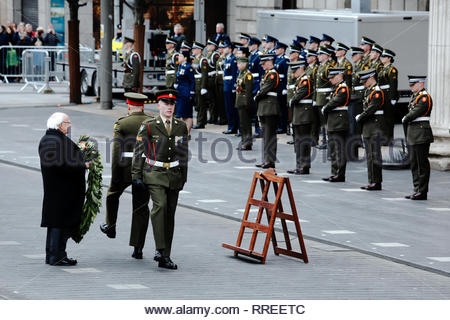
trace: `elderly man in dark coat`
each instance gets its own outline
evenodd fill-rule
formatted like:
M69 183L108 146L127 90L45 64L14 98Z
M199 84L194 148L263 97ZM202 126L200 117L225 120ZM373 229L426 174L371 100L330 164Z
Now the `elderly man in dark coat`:
M39 152L44 191L41 227L47 227L46 254L46 263L53 265L68 266L77 264L76 260L68 258L65 250L67 241L80 224L82 209L85 197L85 171L89 164L85 162L81 150L67 135L71 127L70 119L66 114L57 112L51 115L47 122L48 129L39 144Z

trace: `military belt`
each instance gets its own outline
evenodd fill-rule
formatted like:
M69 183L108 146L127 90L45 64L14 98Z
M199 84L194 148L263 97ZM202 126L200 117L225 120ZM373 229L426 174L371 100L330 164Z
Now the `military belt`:
M341 111L348 110L348 106L339 106L341 107L337 107L332 110L333 111Z
M355 91L359 91L364 89L365 88L362 84L361 86L356 86L353 88Z
M312 99L303 99L298 102L300 103L306 103L304 104L308 103L312 103L313 102Z
M390 85L388 84L379 86L380 88L381 89L389 89L390 87Z
M373 114L378 115L383 115L384 113L384 111L382 110L378 110Z
M289 85L288 84L287 89L294 89L296 87L295 84L291 84L293 85Z
M273 96L277 97L277 93L275 92L268 92L267 95L269 96Z
M168 75L173 74L175 74L175 70L166 70L166 74Z
M148 163L153 166L158 167L160 167L168 169L170 168L179 166L179 161L167 162L163 162L151 160L149 160Z
M202 75L200 74L195 74L194 77L197 78L197 79L202 77Z
M229 76L224 76L223 79L226 80L232 80L233 76L231 75L227 75Z
M414 122L425 121L429 121L430 119L430 117L419 117L411 121Z
M224 73L224 71L217 71L218 74L223 75Z
M331 88L318 88L317 87L316 92L323 93L327 92L331 92L334 90Z
M133 158L134 154L133 152L123 152L122 155L123 158ZM143 153L142 156L143 158L147 158L146 157Z
M216 75L216 71L212 71L207 73L209 74L207 75L211 76Z
M259 73L252 73L252 76L256 78L259 77Z
M284 74L280 74L279 77L281 79L282 79L286 76Z

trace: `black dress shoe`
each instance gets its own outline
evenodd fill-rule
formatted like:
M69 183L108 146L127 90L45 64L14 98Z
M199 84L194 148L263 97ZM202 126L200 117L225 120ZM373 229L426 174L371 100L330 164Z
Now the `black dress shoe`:
M77 264L77 260L73 259L71 259L66 257L62 259L51 264L51 265L56 266L73 266Z
M247 151L252 150L252 146L239 146L241 147L237 147L236 150L243 151Z
M162 257L159 262L158 265L158 267L163 268L174 270L178 269L177 268L177 265L171 261L170 257Z
M100 230L104 233L110 238L115 238L116 236L116 230L115 225L113 226L108 226L107 224L104 224L100 225Z
M366 188L366 190L373 191L382 190L382 188L381 183L371 183L373 184L369 184Z
M256 167L262 168L264 169L271 168L275 168L275 164L271 162L265 162L267 163L257 164L256 163Z
M406 195L405 198L406 199L411 199L412 195L413 197L415 193L414 193L410 195Z
M327 144L323 143L324 144L316 145L315 148L322 150L327 148Z
M413 200L427 200L427 193L424 193L418 192L416 193L412 195L411 195L410 199Z
M331 182L345 182L345 177L331 176L333 177L330 177L328 181Z
M160 262L158 261L162 261L160 260L164 258L163 257L160 251L156 250L155 253L153 260L154 258L154 260Z
M253 138L256 138L254 139L258 138L262 138L262 137L261 133L255 133L254 135L253 133Z
M299 168L301 169L287 170L287 173L292 174L301 175L310 174L309 169L310 168Z
M205 127L205 125L201 125L197 124L198 125L195 125L191 128L194 129L204 129Z
M322 178L323 181L330 181L331 178L333 178L333 176L328 177Z
M277 129L276 133L279 134L285 134L286 132L286 130L284 129L278 128L280 129Z
M222 132L224 134L235 134L238 132L235 130L227 130Z
M132 257L136 259L143 259L143 253L142 248L138 247L134 247L134 251L133 252Z
M291 140L286 143L289 145L293 145L295 143L294 140Z
M237 137L241 137L241 133L239 132L236 134L234 135Z

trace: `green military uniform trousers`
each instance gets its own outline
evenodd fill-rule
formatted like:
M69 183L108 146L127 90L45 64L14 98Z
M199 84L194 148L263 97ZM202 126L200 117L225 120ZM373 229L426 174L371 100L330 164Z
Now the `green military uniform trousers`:
M276 159L277 147L277 134L276 132L278 127L279 115L270 115L268 116L259 116L260 120L263 131L264 157L264 162L275 163Z
M197 125L204 126L206 126L207 122L207 118L208 100L208 93L201 95L200 90L199 88L197 91L196 89L196 97L197 121Z
M150 215L152 224L156 250L163 250L163 254L168 257L170 256L175 222L175 213L178 200L179 190L172 190L160 185L148 185L148 189L153 203L153 206Z
M225 124L227 123L227 119L224 100L223 85L223 80L224 79L218 78L222 76L218 76L216 77L215 94L215 107L214 116L216 116L217 114L219 124Z
M364 141L366 156L368 175L368 180L369 184L376 183L382 183L382 159L381 148L382 142L386 140L379 134L379 135L368 137L364 137Z
M414 192L426 193L428 192L428 188L430 176L430 165L428 157L429 155L430 143L425 143L423 144L409 145L410 159L413 181L414 188Z
M331 174L340 178L345 179L347 159L347 131L334 131L332 132L328 131L328 142L330 154L331 162Z
M242 147L251 147L252 145L252 113L251 106L250 106L246 108L243 107L238 109L240 123L241 139Z
M207 92L208 98L208 102L210 110L210 119L214 122L218 120L218 112L216 104L216 75L208 75L208 94Z
M311 133L312 131L312 123L307 123L305 124L297 125L293 125L294 141L294 145L296 156L296 169L309 169L311 166L311 147L313 143L313 138Z

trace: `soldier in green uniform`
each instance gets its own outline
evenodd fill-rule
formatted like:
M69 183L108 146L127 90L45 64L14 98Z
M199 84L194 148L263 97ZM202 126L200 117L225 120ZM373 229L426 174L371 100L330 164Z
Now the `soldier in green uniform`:
M331 161L331 176L323 179L324 181L335 182L345 182L346 167L347 159L347 143L346 143L349 125L349 120L347 112L350 99L350 91L344 79L344 74L349 70L346 68L330 68L328 71L328 76L331 83L334 87L329 100L326 105L322 108L322 112L327 122L327 126L329 142L329 146Z
M362 125L362 131L365 147L368 172L368 185L360 188L367 190L382 190L382 161L381 146L385 138L383 137L384 125L383 113L384 93L379 87L376 80L376 72L374 68L358 72L361 83L366 87L363 98L363 111L356 116L356 121Z
M207 70L208 74L208 84L207 88L208 92L208 103L210 111L210 115L208 123L216 124L218 123L219 113L217 108L216 85L216 63L220 56L219 52L217 50L218 44L212 40L207 40L207 54L208 66Z
M328 77L328 69L334 67L334 62L331 57L331 52L329 47L323 46L319 48L318 54L318 58L319 64L316 75L315 84L315 89L314 102L316 118L313 124L313 135L317 144L319 141L319 136L320 130L322 133L322 143L316 147L322 149L326 149L326 136L325 121L320 111L323 106L327 103L327 99L332 91L332 87Z
M197 123L193 127L193 129L204 129L207 123L208 94L208 59L201 54L205 46L198 42L194 42L192 46L192 53L194 57L192 64L192 66L195 72L196 110L197 108Z
M251 110L252 103L253 77L248 68L248 58L244 56L237 59L237 65L239 72L236 89L236 99L235 106L238 110L239 114L241 138L241 142L237 150L252 150L252 108Z
M156 250L154 260L158 262L159 267L170 269L177 269L177 265L170 258L174 230L175 214L179 193L182 189L187 179L188 143L188 136L186 124L182 121L173 117L175 106L177 90L167 89L156 93L160 114L155 118L143 122L137 136L132 165L132 173L133 185L144 190L148 189L153 203L151 218Z
M314 110L312 104L312 97L314 92L313 83L305 71L306 67L306 61L302 59L298 61L288 63L293 72L293 76L295 80L295 86L293 95L289 101L289 105L291 109L294 138L294 144L296 156L296 169L286 171L291 174L310 174L311 159L312 133L311 129L312 123L314 120Z
M375 41L363 36L360 43L360 47L363 51L363 55L362 57L363 63L367 64L369 61L369 55L372 47L375 42Z
M378 82L380 87L383 91L385 95L385 101L384 114L386 125L386 136L388 144L393 138L395 119L395 112L394 108L399 98L398 87L398 72L397 68L393 66L395 54L394 52L385 48L381 56L381 60L383 67L379 73L378 71Z
M176 74L178 67L178 54L175 50L176 45L177 47L177 42L176 40L171 38L167 38L166 41L166 51L167 49L166 60L165 70L166 80L166 87L169 88L173 88L175 83L176 83Z
M337 59L335 67L338 68L342 68L346 69L345 73L344 74L344 79L350 92L351 92L352 84L352 76L353 68L352 64L346 57L347 52L351 49L350 48L344 44L337 42L336 47L335 54Z
M132 184L131 169L132 157L138 131L143 121L150 118L144 112L144 101L148 99L146 95L130 92L124 94L127 100L129 115L117 120L114 126L114 135L112 147L112 152L111 167L112 173L111 180L106 199L106 223L99 226L101 230L105 234L110 238L115 238L116 234L116 228L117 214L119 206L119 199L124 190ZM147 205L149 198L148 192L143 192L133 186L132 189L133 206L132 223L130 241L130 245L135 247L135 252L133 252L133 258L142 259L142 249L144 245L148 225L149 213Z
M434 140L432 130L429 121L433 104L430 94L424 88L424 82L427 76L417 76L409 75L409 85L413 94L408 106L408 113L403 117L402 122L407 128L406 138L409 146L412 175L413 179L414 193L405 197L408 199L415 200L427 200L428 187L430 176L430 164L428 160L430 145Z
M226 113L224 99L223 85L224 67L224 63L226 56L224 53L224 43L220 42L219 46L218 51L220 55L216 62L216 85L215 90L216 90L215 94L216 98L216 108L218 116L217 124L224 125L228 123Z
M255 96L254 99L258 105L257 112L263 130L264 162L255 166L265 169L270 168L275 168L276 155L277 149L277 134L276 132L280 114L281 116L281 108L278 102L277 95L277 89L279 82L279 76L277 72L274 68L274 64L275 54L265 54L260 56L261 65L266 73L260 83L260 89Z
M140 86L139 80L140 74L140 66L141 60L140 56L138 52L134 51L133 46L134 48L134 39L126 37L124 39L124 47L125 51L123 63L124 72L123 79L123 87L125 92L137 92Z
M305 70L305 74L308 75L313 84L315 84L315 80L318 67L317 60L317 51L311 49L307 49L306 51L305 49L306 56L307 66Z
M382 61L381 63L380 57L383 51L383 48L379 45L375 43L373 45L369 54L369 58L368 67L370 69L375 69L378 76L378 73L382 70L383 66Z
M286 87L287 91L287 102L289 102L292 98L294 94L295 88L295 84L298 79L299 78L294 76L295 71L292 67L292 65L288 63L289 66L287 74L287 83ZM296 62L299 60L301 51L302 51L302 47L296 44L294 44L290 46L289 58L289 62ZM291 119L293 114L288 114L288 128L290 125ZM293 135L293 139L292 140L287 142L289 144L294 144L295 140L294 133ZM289 113L290 113L291 109L289 109Z

